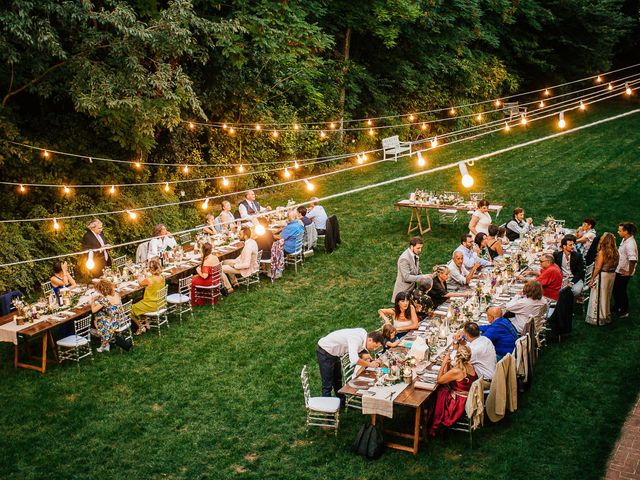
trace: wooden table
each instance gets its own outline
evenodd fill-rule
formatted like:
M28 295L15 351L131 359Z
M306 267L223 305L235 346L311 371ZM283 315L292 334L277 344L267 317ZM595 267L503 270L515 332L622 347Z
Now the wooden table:
M408 230L408 235L417 230L421 235L430 231L431 227L429 215L429 210L439 210L444 209L462 211L467 211L475 210L475 202L471 202L455 205L447 205L441 204L413 202L409 200L402 200L393 204L398 212L402 208L411 208L411 215ZM499 204L491 204L488 209L495 213L497 218L504 205ZM427 226L423 228L423 216Z
M58 362L55 340L53 336L53 330L61 325L87 315L91 314L90 304L85 306L69 309L75 314L59 321L48 320L37 323L16 332L18 339L18 343L14 345L14 367L35 370L42 373L46 373L48 348L50 347L55 361ZM179 276L197 267L197 265L185 264L164 270L168 273L167 280ZM40 356L31 355L27 344L42 334ZM223 252L213 252L222 260L238 253L243 248L244 242L235 244L233 249ZM137 285L122 295L123 298L130 297L145 289ZM12 312L0 318L0 326L12 322L16 312ZM27 358L21 360L20 345L26 345ZM32 363L34 359L38 363Z

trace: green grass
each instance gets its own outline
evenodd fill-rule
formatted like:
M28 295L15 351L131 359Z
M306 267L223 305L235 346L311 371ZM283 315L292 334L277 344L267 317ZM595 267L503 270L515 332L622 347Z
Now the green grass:
M393 286L396 260L407 244L408 211L396 212L392 203L415 189L459 189L457 172L450 170L327 202L327 210L339 214L344 245L335 253L314 255L297 276L290 272L273 286L263 281L259 289L231 295L215 309L198 308L195 320L173 325L161 338L147 333L129 354L97 354L94 363L85 362L79 370L72 366L53 367L46 375L13 369L10 344L0 347L0 446L0 479L71 478L286 478L315 479L454 478L481 479L510 478L600 478L625 417L638 392L640 365L638 350L639 301L633 299L634 316L602 328L586 327L577 314L574 333L567 342L545 348L537 366L532 389L520 398L519 410L496 425L488 425L475 435L473 451L468 450L468 436L455 432L429 443L417 456L390 450L377 462L368 462L348 452L356 432L366 418L351 411L342 416L338 438L319 430L306 431L299 373L303 364L309 364L313 391L319 394L319 375L313 352L318 339L333 329L356 326L377 327L376 309L387 304ZM638 220L640 114L479 162L471 169L477 181L473 191L486 191L490 199L507 204L499 220L505 220L513 206L523 206L539 223L550 213L574 226L586 215L597 218L599 232L614 231L619 220ZM531 125L526 132L511 132L439 149L428 158L432 165L449 163L551 133L551 121L545 125ZM413 172L414 162L405 160L341 174L317 182L317 194L324 195ZM436 227L426 236L423 269L448 258L465 226ZM627 105L596 106L580 121L587 122L630 109ZM293 196L302 199L301 189L274 193L264 204L276 205ZM637 279L628 287L635 297Z

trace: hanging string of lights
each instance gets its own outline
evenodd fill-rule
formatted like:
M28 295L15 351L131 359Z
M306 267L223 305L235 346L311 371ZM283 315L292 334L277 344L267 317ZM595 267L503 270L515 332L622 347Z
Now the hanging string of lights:
M406 175L340 192L319 198L323 202L387 185L412 179L429 174L456 168L470 176L467 166L473 166L477 162L519 149L554 139L562 136L609 122L631 115L640 113L640 109L635 109L630 111L567 130L551 134L546 136L503 148L498 150L470 158ZM0 264L0 268L5 268L20 265L66 258L82 255L91 254L92 250L83 251L70 253ZM111 248L119 248L142 243L150 240L154 237L149 237L113 245ZM173 233L180 234L200 231L199 226L194 228ZM301 205L307 205L309 201L296 204L292 208ZM629 87L631 91L629 95L638 88ZM414 154L403 154L405 158ZM320 174L314 178L320 178Z

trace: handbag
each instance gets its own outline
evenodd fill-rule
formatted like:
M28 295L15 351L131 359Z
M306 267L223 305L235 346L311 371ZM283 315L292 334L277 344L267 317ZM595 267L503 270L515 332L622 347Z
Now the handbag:
M374 460L380 458L384 450L385 446L382 434L379 426L370 424L364 424L360 429L353 444L352 449L353 453L360 455L370 460Z
M122 335L119 334L115 336L115 342L117 346L128 352L132 347L133 345L132 341L130 340L125 339Z

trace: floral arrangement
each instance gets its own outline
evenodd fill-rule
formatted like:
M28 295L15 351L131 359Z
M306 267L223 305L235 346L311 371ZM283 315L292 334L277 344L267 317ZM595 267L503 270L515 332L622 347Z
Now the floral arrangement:
M40 317L40 313L35 305L31 305L24 301L18 298L14 298L12 301L13 306L17 309L17 315L16 322L21 325L25 320L31 323L36 319Z

